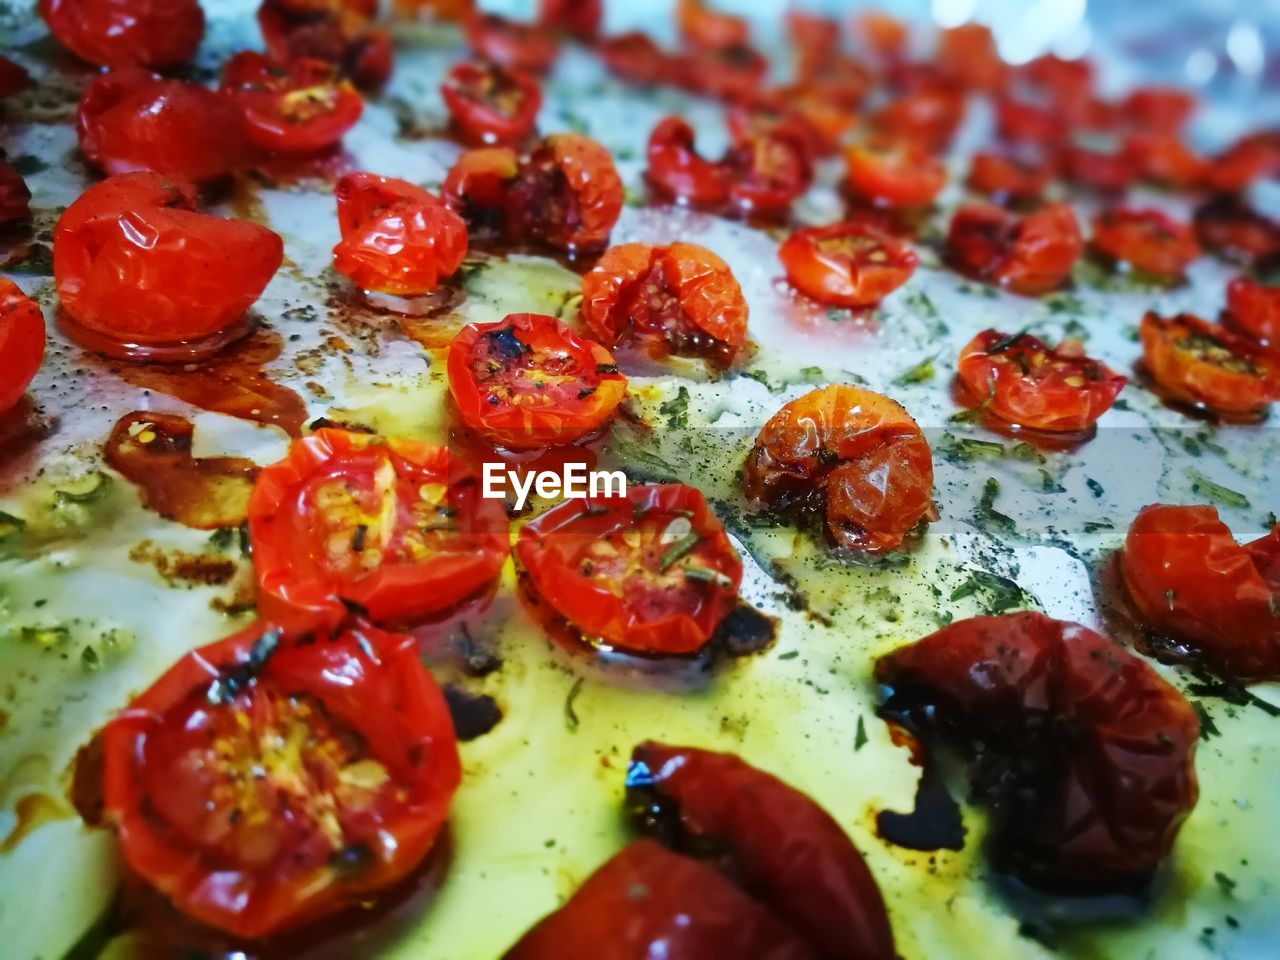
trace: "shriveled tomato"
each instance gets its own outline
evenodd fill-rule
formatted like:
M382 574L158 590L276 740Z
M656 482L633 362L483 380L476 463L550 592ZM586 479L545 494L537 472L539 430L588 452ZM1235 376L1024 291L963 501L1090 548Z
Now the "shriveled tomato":
M899 142L879 145L872 144L850 147L845 154L849 189L858 196L875 204L893 207L912 207L929 205L947 182L946 170L940 161L915 144Z
M1121 208L1106 210L1095 216L1093 222L1092 246L1095 251L1112 260L1125 263L1135 270L1168 281L1180 279L1188 265L1199 256L1200 251L1190 228L1158 210Z
M156 67L174 66L190 59L204 35L205 19L198 0L39 0L39 12L53 35L78 57L93 64L111 67L133 65Z
M321 917L375 895L408 875L428 854L446 817L461 774L456 742L444 696L422 664L414 639L358 625L331 635L289 635L261 621L242 632L186 654L103 729L105 820L115 828L125 863L191 917L242 938L259 938Z
M1170 849L1181 825L1198 798L1193 756L1200 731L1196 714L1186 699L1148 664L1102 636L1082 626L1029 612L962 620L877 660L875 679L892 690L884 710L920 732L945 739L969 760L974 794L992 810L992 842L998 865L1039 888L1068 893L1123 888L1148 879Z
M450 344L447 365L450 391L462 420L474 431L496 445L514 450L533 449L570 443L601 430L626 393L627 384L608 349L579 335L555 317L533 314L512 314L497 323L470 324L462 329Z
M539 0L539 22L543 27L564 32L584 42L590 42L597 36L603 16L603 0Z
M596 48L597 53L607 68L621 79L637 84L650 86L677 81L684 64L657 46L649 36L643 32L633 31L607 38L598 42Z
M22 177L6 162L0 158L0 228L28 221L31 216L30 205L31 193Z
M1055 350L1026 332L1010 336L991 329L980 333L962 349L957 365L957 376L965 402L1015 426L1054 432L1076 432L1089 429L1112 404L1128 380L1099 362L1084 355L1080 341L1065 341Z
M519 156L514 150L504 147L494 147L467 151L461 154L447 175L442 188L442 195L448 205L462 216L473 229L496 229L501 226L507 193L519 170Z
M1165 133L1176 134L1184 125L1196 108L1196 98L1189 92L1167 87L1139 87L1128 94L1121 103L1121 109L1127 121L1137 127Z
M338 623L352 605L379 623L426 616L443 612L495 582L508 552L508 521L499 501L482 498L477 477L441 447L326 428L294 442L286 458L260 472L249 501L249 530L260 592L284 611L308 613Z
M990 28L973 21L941 31L935 61L940 71L963 88L992 92L1002 89L1009 69L1000 56Z
M788 280L797 290L822 303L835 306L854 307L874 304L905 283L913 273L919 258L906 244L871 226L860 223L838 223L826 227L798 229L779 248L779 257L786 271Z
M1066 203L1051 203L1021 219L998 207L983 205L966 205L957 210L951 221L947 242L947 253L951 264L963 273L1025 295L1039 295L1054 289L1067 280L1083 249L1083 243L1074 214Z
M63 214L54 232L53 261L55 282L63 309L80 327L93 348L115 353L172 347L194 353L224 345L231 329L243 334L249 327L243 316L260 295L284 259L281 237L258 224L195 212L194 185L152 173L134 173L108 179L86 190Z
M1186 313L1168 319L1149 311L1142 320L1139 331L1143 349L1143 364L1157 386L1176 400L1203 407L1224 415L1250 418L1261 414L1269 403L1280 398L1280 355L1222 327Z
M643 655L692 655L699 651L736 604L743 564L723 527L698 490L679 484L629 485L625 496L593 496L566 500L523 527L513 550L538 603L544 603L579 632L584 639Z
M592 139L580 135L564 133L546 137L520 165L519 171L506 196L506 224L513 236L541 243L556 249L577 253L594 251L604 247L622 209L624 195L622 184L608 150Z
M40 366L45 352L46 336L44 319L39 305L25 295L14 282L6 278L0 278L0 367L5 371L0 380L0 415L9 410L18 403L33 380Z
M333 248L335 268L362 289L398 295L411 295L429 292L458 269L467 252L467 230L464 221L439 198L418 186L403 180L359 172L344 175L335 186L341 241Z
M887 139L908 141L930 151L944 150L951 141L963 117L964 102L962 93L953 87L930 83L906 92L892 100L870 116L870 123L876 132Z
M1265 345L1280 347L1280 287L1263 285L1246 277L1237 277L1227 286L1226 322L1234 329Z
M530 76L503 68L495 64L464 62L453 66L440 89L454 128L466 142L473 144L516 144L532 134L541 104L541 93L537 82Z
M111 175L142 170L203 182L225 176L246 160L244 125L240 112L229 97L197 84L163 79L140 68L121 68L102 75L88 85L78 107L77 124L80 147L87 161Z
M550 34L540 26L513 21L493 14L476 13L468 20L466 31L468 41L477 56L511 70L537 74L545 72L555 59L557 52L556 44Z
M790 128L776 127L732 146L722 161L731 204L741 213L766 217L779 217L788 211L793 201L808 188L812 180L812 172L805 140Z
M31 80L30 75L26 68L6 57L0 56L0 100L26 90L30 85Z
M1088 187L1104 193L1120 193L1127 189L1137 175L1137 169L1132 156L1120 144L1111 150L1072 142L1064 145L1059 149L1056 156L1059 172L1062 178L1071 183Z
M885 396L853 386L836 385L815 390L786 404L766 423L744 465L743 486L746 496L758 505L784 511L822 511L828 536L839 547L877 553L897 549L917 523L937 516L932 502L933 472L931 451L917 424L902 406Z
M728 265L710 250L689 243L676 243L664 248L634 243L611 247L583 280L582 314L589 328L607 346L633 339L661 348L679 356L704 356L727 363L746 341L748 309L740 287Z
M810 161L838 153L841 138L854 122L853 108L845 105L846 98L839 95L836 87L824 80L775 88L762 94L758 101L750 104L731 104L726 115L731 137L734 142L741 142L779 128L788 130L803 143Z
M1210 199L1195 211L1193 222L1196 237L1202 246L1226 258L1247 264L1268 261L1280 255L1280 223L1255 209L1239 196L1227 195Z
M1050 179L1050 171L1044 165L1020 160L1015 156L984 151L974 154L967 181L969 188L994 200L1023 203L1039 199Z
M1190 150L1181 139L1172 134L1148 132L1140 132L1129 135L1124 144L1124 154L1139 177L1179 189L1192 188L1202 182L1208 174L1209 164L1201 157Z
M715 207L727 203L729 192L728 173L721 164L706 159L697 153L695 145L695 134L691 126L681 118L669 115L657 124L649 137L647 180L662 195L700 207Z
M363 110L363 100L349 83L340 79L334 66L326 61L314 59L297 59L283 65L253 51L243 51L231 57L224 69L221 88L241 109L248 138L256 148L272 153L293 154L312 154L334 147L359 119Z

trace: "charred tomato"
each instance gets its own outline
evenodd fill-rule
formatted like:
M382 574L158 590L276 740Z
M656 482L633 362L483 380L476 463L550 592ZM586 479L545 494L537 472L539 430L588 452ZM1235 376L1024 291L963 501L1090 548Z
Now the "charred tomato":
M593 252L604 247L622 209L624 195L622 183L608 150L592 139L576 134L557 134L545 138L521 164L504 198L506 227L513 237L528 240L571 253Z
M807 296L823 304L844 307L873 305L904 284L910 277L918 262L917 256L906 244L871 226L859 223L839 223L827 227L802 229L795 232L780 246L779 255L791 285Z
M962 273L1006 288L1013 292L1030 296L1040 295L1058 287L1067 280L1084 247L1075 215L1065 203L1051 203L1021 218L997 207L986 205L966 205L955 212L950 225L947 241L947 256L952 265Z

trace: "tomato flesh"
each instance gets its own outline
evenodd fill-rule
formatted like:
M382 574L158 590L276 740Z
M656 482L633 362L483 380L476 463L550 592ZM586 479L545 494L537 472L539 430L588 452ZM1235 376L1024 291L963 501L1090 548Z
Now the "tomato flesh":
M364 101L347 82L340 80L334 67L323 60L299 59L283 65L253 51L242 51L231 58L224 68L222 88L242 112L249 141L256 147L269 153L292 154L312 154L333 148L360 118Z
M23 396L39 369L45 352L46 333L43 315L38 304L25 295L15 283L6 278L0 278L0 366L5 372L0 382L0 415L13 408Z
M1126 263L1135 270L1169 281L1181 279L1187 266L1199 256L1199 247L1188 227L1155 210L1111 209L1094 217L1092 245L1097 252L1113 260Z
M1271 401L1280 399L1280 356L1248 339L1190 314L1166 318L1149 311L1141 322L1139 333L1143 349L1143 365L1157 386L1175 399L1229 416L1252 417L1259 415Z
M39 12L53 35L78 57L92 64L111 67L138 65L153 67L175 66L190 59L204 35L205 17L197 0L39 0Z
M546 138L521 164L505 200L506 225L515 237L534 241L556 249L574 253L595 251L604 247L622 209L623 188L609 151L590 138L574 134L558 134Z
M494 64L466 62L453 66L440 89L453 125L465 142L473 144L516 144L532 135L541 101L541 95L537 82L528 76L507 70Z
M947 241L947 254L952 264L961 272L981 280L997 284L1017 293L1030 296L1040 295L1061 286L1070 276L1071 270L1083 250L1083 243L1074 214L1065 203L1052 203L1020 219L996 206L968 205L957 210L951 221Z
M834 306L856 307L874 304L904 284L914 271L919 259L911 249L895 238L866 224L843 223L819 228L806 228L794 232L780 247L779 256L792 286L818 302Z

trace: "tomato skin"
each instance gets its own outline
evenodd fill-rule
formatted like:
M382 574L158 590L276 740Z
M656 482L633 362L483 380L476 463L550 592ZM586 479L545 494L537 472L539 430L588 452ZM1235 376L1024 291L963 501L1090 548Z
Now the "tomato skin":
M1066 203L1051 203L1020 219L997 207L986 205L966 205L957 210L951 221L947 242L948 259L959 271L1023 295L1036 296L1057 288L1067 279L1084 246L1074 214Z
M875 304L908 281L918 262L918 257L910 248L893 237L868 225L856 223L838 223L826 227L797 229L779 248L779 256L792 286L815 301L833 306L854 307Z
M467 252L467 232L465 222L441 200L424 189L406 181L360 172L345 174L334 187L342 239L333 249L335 268L362 289L398 295L416 295L434 290L442 279L452 275L461 264Z
M38 304L25 295L14 282L6 278L0 278L0 367L5 371L0 383L0 414L5 413L16 405L32 382L42 362L46 345L46 333L43 315Z
M592 139L575 134L557 134L545 138L524 161L505 199L506 225L514 237L533 240L556 249L577 253L595 251L607 245L609 235L621 212L624 197L623 186L608 150Z
M447 363L450 393L465 424L491 443L512 450L530 450L571 443L600 430L626 394L627 380L618 370L612 354L600 344L580 336L557 318L534 314L513 314L496 323L470 323L456 335L449 348ZM507 369L519 358L503 356L503 351L522 349L522 353L544 356L538 369L547 369L553 378L549 384L531 377L537 387L532 391L524 389L511 398L502 394L509 381L493 370L496 363ZM484 383L477 379L477 368L487 371Z
M1193 222L1196 237L1202 246L1225 258L1246 264L1265 262L1280 254L1280 223L1256 210L1238 196L1226 195L1209 199L1195 211Z
M593 41L598 35L603 16L603 0L539 0L538 9L538 22L545 28L562 31L583 42Z
M1187 266L1199 256L1200 250L1189 227L1156 210L1121 209L1107 209L1094 217L1092 244L1095 250L1110 259L1127 263L1133 268L1153 276L1172 281L1182 277Z
M507 70L494 64L462 62L451 69L440 89L454 127L468 144L516 144L532 135L541 103L541 93L536 80L527 75Z
M946 171L941 162L915 144L897 143L884 146L856 146L848 148L845 155L849 188L857 195L875 204L892 207L916 207L930 204L946 183Z
M794 200L808 189L813 175L807 145L803 137L790 127L778 126L733 146L721 162L728 185L729 201L744 214L768 217L780 217L786 214Z
M726 171L721 165L703 158L696 152L694 131L688 123L676 116L668 116L657 124L651 134L648 143L648 167L645 174L647 181L663 195L700 207L716 207L728 201L729 191Z
M4 160L0 158L0 228L29 221L31 217L30 205L31 193L22 177Z
M1224 328L1187 313L1166 319L1150 311L1144 316L1139 329L1145 368L1157 385L1176 399L1223 414L1247 417L1260 413L1271 401L1280 400L1280 355Z
M1280 288L1260 284L1247 277L1237 277L1228 284L1226 322L1233 329L1250 337L1258 343L1274 347L1280 346Z
M471 16L466 25L467 39L476 55L483 60L487 60L507 69L532 74L543 74L549 69L557 54L556 44L548 32L540 26L522 23L491 14L476 13Z
M1042 165L1023 163L1013 157L991 152L979 152L974 154L967 182L969 188L994 200L1006 200L1014 202L1027 202L1039 199L1050 179L1050 171Z
M90 63L110 67L138 65L152 67L174 66L190 59L203 37L205 25L204 14L197 0L39 0L39 11L54 36L77 56Z
M958 747L972 761L981 748L986 769L1003 771L982 781L976 762L970 766L977 791L993 806L992 837L1004 866L1034 886L1070 893L1124 885L1147 878L1167 854L1198 793L1193 760L1199 733L1196 713L1184 697L1145 662L1086 627L1029 612L962 620L878 659L875 680L893 689L893 698L911 704L913 721Z
M185 655L103 729L105 814L116 831L125 862L186 914L241 938L255 939L327 915L397 883L426 857L445 819L461 773L454 733L443 695L419 659L414 639L361 626L309 639L291 633L264 649L270 625L262 623ZM200 733L224 733L219 746L254 750L249 731L268 721L270 697L311 698L333 724L354 732L377 765L400 790L390 799L385 788L367 811L340 807L343 848L319 834L311 813L300 805L286 818L266 807L278 846L270 857L246 847L247 834L215 791L229 785L231 758L215 755ZM328 860L352 846L361 854L359 869L337 873ZM223 840L209 834L217 821L228 824ZM235 717L244 718L243 726L226 731Z
M472 226L489 225L481 222L501 218L508 190L519 172L519 157L515 151L506 147L492 147L466 151L461 155L447 174L441 192L446 203Z
M597 640L637 654L683 656L698 653L736 604L743 568L735 547L699 491L680 484L629 485L625 497L592 496L567 500L523 526L513 551L538 598L580 631L584 638ZM660 570L663 555L680 537L668 543L654 536L687 519L687 535L699 537L690 551ZM606 579L611 572L594 548L611 546L615 557L621 550L638 563L614 587ZM638 529L650 519L657 522L634 548L621 539L627 532ZM703 581L684 574L686 559L719 575Z
M840 547L872 553L896 550L919 521L936 517L932 501L933 473L931 452L917 424L901 406L889 398L857 387L837 385L814 390L784 405L763 427L744 466L743 487L746 496L758 505L786 511L822 505L828 537Z
M241 110L248 139L253 146L269 153L308 155L328 150L340 143L344 134L358 122L363 110L363 100L347 82L339 80L335 68L326 61L302 58L281 65L254 51L241 51L233 56L224 67L222 89ZM292 105L302 99L302 107Z

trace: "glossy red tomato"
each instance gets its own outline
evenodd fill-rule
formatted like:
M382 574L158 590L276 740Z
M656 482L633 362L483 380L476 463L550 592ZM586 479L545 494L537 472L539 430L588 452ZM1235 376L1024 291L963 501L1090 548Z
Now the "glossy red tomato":
M505 213L507 227L514 237L534 241L556 249L576 253L596 251L607 245L609 235L621 212L624 197L623 186L608 150L592 139L580 135L564 133L546 137L520 165L519 171L506 196Z
M320 59L335 65L361 89L376 90L385 84L392 70L394 52L387 32L370 22L377 10L361 0L320 0L314 3L295 3L290 0L263 0L258 13L258 19L268 54L280 63L298 59Z
M398 295L414 295L433 291L442 279L452 275L462 263L467 251L467 225L445 202L423 188L403 180L358 172L344 175L335 186L341 240L333 249L335 268L362 289Z
M910 279L919 259L906 244L873 227L858 223L838 223L825 227L796 230L780 247L779 256L791 285L805 295L825 304L844 307L854 307L875 304Z
M4 160L0 158L0 228L29 221L31 217L30 205L31 193L22 177Z
M93 64L111 67L133 65L160 67L177 65L191 58L203 37L205 25L204 15L197 0L39 0L39 11L53 35L77 56Z
M239 167L246 159L244 124L240 112L228 96L193 83L163 79L140 68L121 68L99 76L88 86L78 108L77 125L80 147L87 161L111 175L137 171L147 171L204 182L222 177Z
M1092 244L1095 251L1114 261L1126 263L1135 270L1168 281L1181 279L1188 265L1199 256L1200 251L1190 228L1157 210L1120 208L1106 210L1094 217Z
M609 351L599 344L576 334L570 327L553 317L533 314L513 314L496 323L470 324L462 329L450 344L447 363L450 393L465 424L493 444L512 450L534 449L571 443L599 431L612 415L626 393L627 383Z
M316 615L332 623L340 622L352 605L380 623L442 613L495 582L508 553L507 517L499 501L482 498L478 478L450 456L447 448L332 429L322 429L292 444L288 457L260 472L249 501L249 530L260 592L281 610Z
M1140 87L1129 93L1121 103L1121 109L1127 121L1137 127L1165 133L1176 134L1184 125L1196 108L1196 98L1188 92L1168 87Z
M1201 157L1193 152L1174 134L1139 132L1130 135L1124 143L1124 154L1139 177L1178 189L1193 188L1205 180L1209 172L1209 164Z
M1196 237L1202 246L1226 258L1247 264L1266 262L1280 255L1280 222L1256 210L1240 197L1228 195L1210 199L1195 211L1193 223Z
M1074 214L1065 203L1051 203L1020 219L1001 208L984 205L966 205L957 210L951 221L947 242L947 254L952 265L965 274L1005 287L1015 293L1032 296L1042 294L1058 287L1067 280L1083 249L1083 243Z
M0 100L26 90L30 86L31 80L29 73L26 68L6 57L0 56Z
M859 197L876 204L892 207L916 207L930 204L946 183L946 171L941 162L914 144L901 142L885 145L866 145L850 147L845 154L849 189Z
M449 207L460 214L473 230L485 228L498 229L502 224L507 194L519 171L519 155L508 147L493 147L467 151L461 154L447 175L441 190L442 195Z
M541 103L541 93L537 82L530 76L503 68L494 64L464 62L453 66L440 89L454 128L465 142L472 144L516 144L532 135Z
M1038 200L1051 179L1050 171L1042 164L1024 162L1013 156L990 152L979 152L974 154L967 182L969 188L994 200L1022 203Z
M1059 173L1066 181L1106 193L1121 193L1127 189L1138 174L1133 157L1121 147L1114 149L1097 149L1069 142L1059 149L1056 156Z
M544 73L556 58L557 48L552 36L540 26L522 23L491 14L475 13L468 21L466 31L468 41L477 57L508 69L535 74Z
M1099 362L1084 355L1080 341L1065 341L1055 350L1028 333L1010 336L991 329L980 333L962 349L957 365L957 377L968 406L979 408L1012 425L1051 432L1075 432L1089 429L1111 406L1128 380Z
M649 86L682 81L683 62L660 49L648 35L642 32L632 31L609 37L598 42L595 50L608 69L622 79L632 83Z
M1263 285L1245 277L1237 277L1227 286L1226 322L1233 328L1260 343L1274 347L1280 347L1280 287Z
M897 549L917 523L937 517L932 502L933 472L931 451L917 424L899 404L884 396L857 387L838 385L814 390L786 404L764 425L744 466L743 487L746 496L758 505L784 511L822 509L827 533L836 545L858 551L879 552Z
M697 207L717 207L727 202L729 194L728 172L722 164L704 158L696 152L694 131L688 123L676 116L668 116L658 123L650 135L648 146L648 166L645 179L663 196L685 202Z
M7 278L0 278L0 369L5 370L0 380L0 414L10 410L23 396L39 369L45 352L46 338L44 318L39 305L25 295L17 285Z
M794 200L807 190L812 180L812 169L807 145L803 137L789 127L779 126L732 146L722 162L731 205L744 214L777 218L786 214Z
M896 97L871 115L869 122L877 134L891 141L905 141L916 144L928 151L944 150L952 140L963 117L964 101L962 92L953 87L930 83Z
M1262 414L1269 403L1280 399L1280 354L1217 325L1185 313L1168 319L1148 311L1140 325L1144 366L1156 385L1174 399L1230 416L1249 418Z
M258 938L318 918L367 899L407 876L428 854L446 817L461 775L456 742L444 696L422 664L414 639L357 626L332 635L287 635L263 622L185 655L103 729L105 818L116 830L125 863L189 916L241 938Z
M562 31L584 42L593 41L598 34L603 17L603 0L539 0L538 9L538 20L541 25L552 30Z
M326 61L314 59L297 59L282 65L257 52L243 51L231 57L224 69L221 88L242 112L249 141L257 148L271 153L294 154L312 154L332 148L341 142L343 135L360 119L364 101L349 83L339 79L336 69Z
M740 17L709 8L702 0L677 0L675 15L677 28L684 43L693 49L713 51L745 44L749 39L749 28L745 20Z
M1121 887L1147 879L1167 854L1198 793L1193 760L1200 729L1195 712L1185 698L1144 661L1088 628L1029 612L962 620L877 660L875 678L893 691L886 707L923 732L946 739L967 756L977 797L992 807L992 839L999 869L1008 869L1033 886L1068 893Z

